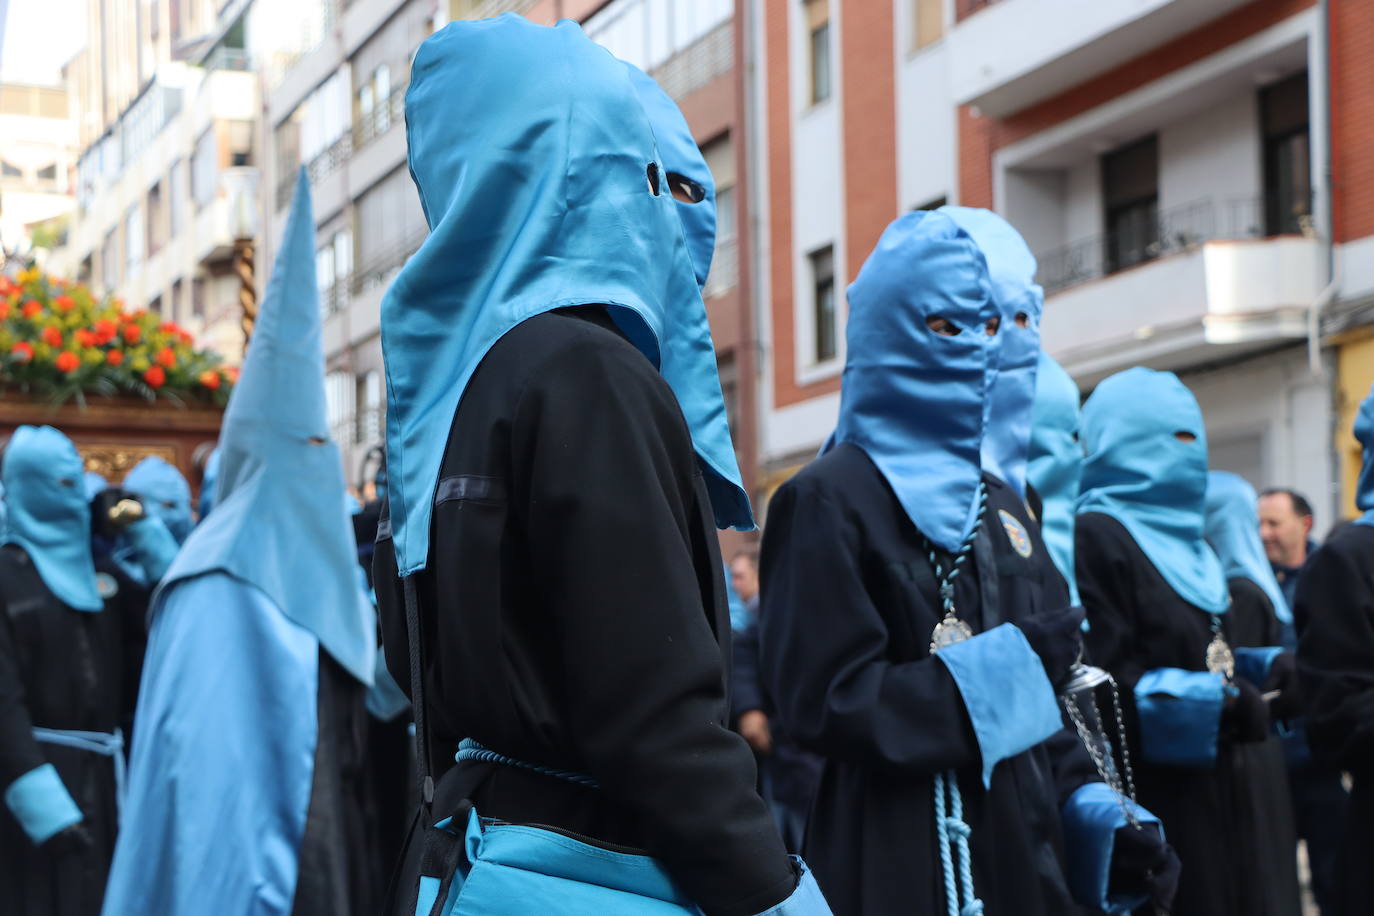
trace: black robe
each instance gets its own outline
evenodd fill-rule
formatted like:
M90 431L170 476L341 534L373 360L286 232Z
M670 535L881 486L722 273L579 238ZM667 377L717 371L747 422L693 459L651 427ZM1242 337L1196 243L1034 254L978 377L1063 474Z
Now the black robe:
M141 642L131 641L129 633L141 633L140 602L128 603L130 593L120 590L107 598L103 612L76 611L60 601L44 584L27 554L16 545L0 546L0 792L19 777L45 763L51 763L82 814L82 823L94 843L88 851L61 857L34 845L7 807L0 805L0 916L98 916L116 838L117 822L114 761L110 756L34 740L32 727L111 733L117 728L128 729L136 696Z
M956 769L971 835L975 889L989 916L1062 916L1076 912L1063 876L1060 805L1075 789L1096 777L1077 737L1064 729L1048 742L996 765L988 791L982 785L980 752L960 693L944 665L929 654L931 632L943 615L925 544L875 464L855 445L842 444L815 461L779 489L770 504L761 559L762 675L785 728L800 744L826 758L807 830L804 854L836 916L946 912L933 807L933 776ZM1007 485L991 477L982 543L954 583L962 618L978 632L1068 603L1067 592L1021 502ZM1000 510L1012 514L1027 532L1032 554L1018 555L999 521Z
M1159 818L1183 866L1173 916L1292 916L1300 911L1294 849L1296 839L1281 747L1276 735L1257 743L1231 743L1222 729L1215 767L1208 769L1148 764L1138 750L1132 757L1139 802ZM1086 641L1088 660L1110 671L1118 681L1131 749L1141 748L1134 698L1135 684L1148 671L1165 667L1204 672L1207 645L1212 641L1211 615L1181 598L1167 583L1119 521L1101 512L1078 516L1075 541L1078 585L1090 626ZM1232 647L1278 645L1278 625L1261 590L1247 579L1231 580L1232 608L1222 619L1222 633Z
M433 814L443 818L469 797L484 816L553 826L601 842L643 849L659 859L708 916L750 916L788 898L797 881L765 804L755 791L755 762L745 741L727 729L728 606L712 511L685 421L670 387L599 309L584 308L534 316L495 343L474 374L454 416L436 497L428 568L416 581L425 635L426 695L439 779ZM400 685L410 684L403 601L391 543L383 538L377 545L375 570L389 670ZM464 736L525 762L590 774L600 790L521 770L480 763L452 764L456 744ZM411 867L402 877L412 896L417 873Z
M1374 903L1374 527L1355 523L1336 535L1310 558L1297 587L1295 618L1299 631L1298 660L1309 713L1308 736L1315 754L1328 756L1351 775L1353 782L1337 874L1337 894L1346 916L1367 912Z

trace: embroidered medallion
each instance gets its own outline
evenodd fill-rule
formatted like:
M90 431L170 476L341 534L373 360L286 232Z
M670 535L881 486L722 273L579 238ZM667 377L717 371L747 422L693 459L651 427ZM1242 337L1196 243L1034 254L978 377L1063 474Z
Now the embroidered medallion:
M96 586L98 594L102 600L108 600L114 597L119 591L119 587L116 579L108 573L100 572L96 574Z
M1016 517L1006 510L999 510L999 517L1011 545L1017 554L1024 558L1030 558L1033 552L1033 545L1025 527Z

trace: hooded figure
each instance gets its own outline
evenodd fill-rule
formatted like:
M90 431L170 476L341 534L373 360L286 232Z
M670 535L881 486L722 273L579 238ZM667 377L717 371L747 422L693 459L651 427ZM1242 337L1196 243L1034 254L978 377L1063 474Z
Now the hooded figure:
M359 785L364 687L371 683L375 650L374 613L358 586L339 452L328 438L319 311L314 272L314 226L307 178L302 170L260 316L222 427L220 499L212 518L193 531L154 596L137 735L131 760L130 789L104 911L109 916L143 912L174 916L204 912L208 899L219 912L243 914L375 913L374 863L366 860Z
M1374 392L1360 405L1353 432L1364 452L1354 500L1364 515L1327 541L1311 558L1298 583L1294 614L1299 636L1298 663L1306 698L1308 740L1318 764L1348 773L1352 781L1349 805L1339 829L1344 833L1334 875L1338 912L1345 914L1364 912L1374 897L1374 872L1368 865L1374 858L1374 586L1368 571L1374 567Z
M184 542L195 524L192 508L190 487L179 470L160 457L151 456L139 462L125 476L123 487L143 503L146 515L160 519L179 544Z
M1036 378L1035 398L1033 402L1027 470L1027 480L1039 504L1038 515L1043 539L1056 566L1066 580L1072 603L1079 603L1074 564L1074 536L1076 505L1079 496L1083 461L1083 454L1079 439L1080 413L1078 388L1066 371L1047 354L1042 352Z
M0 813L0 911L19 916L93 916L98 912L115 841L119 779L124 764L121 730L127 728L135 694L138 659L125 638L130 627L142 627L112 577L97 572L92 561L89 512L80 458L70 440L53 428L20 426L4 449L0 472L7 495L9 526L0 555L0 783L6 810Z
M220 455L219 447L214 447L206 459L202 473L198 505L199 520L203 521L209 514L215 504L215 492L219 475Z
M780 488L770 505L762 553L761 670L784 727L803 745L826 758L804 850L837 914L897 913L1063 914L1076 912L1064 866L1063 831L1076 830L1081 847L1101 868L1093 903L1104 897L1115 832L1109 820L1083 816L1104 807L1086 752L1062 725L1053 687L1077 657L1080 621L1017 492L980 468L987 402L997 378L998 310L983 253L968 231L947 213L911 212L890 224L848 291L847 357L836 433L819 458ZM947 635L965 626L966 639Z
M1083 408L1082 425L1086 453L1075 533L1077 580L1090 626L1086 639L1088 660L1112 672L1120 687L1128 735L1111 737L1130 742L1139 801L1162 818L1183 868L1174 912L1245 916L1298 912L1292 817L1286 796L1282 752L1270 730L1269 711L1241 648L1271 646L1269 635L1246 613L1227 613L1232 602L1223 565L1203 537L1208 482L1206 438L1202 415L1193 394L1171 373L1135 368L1103 380Z
M694 905L712 916L826 911L811 876L794 871L758 794L750 749L726 728L729 616L714 525L753 525L731 444L704 306L654 133L627 68L568 21L548 29L507 14L494 20L454 22L424 41L415 58L406 106L410 168L431 230L428 239L397 277L382 303L382 340L388 375L387 514L380 526L373 568L390 671L415 694L421 765L439 778L411 851L396 912L424 911L435 898L490 913L636 911L602 883L619 866L599 846L633 847L653 857L622 860L644 878L632 884L666 913ZM525 828L514 834L478 815L507 823L547 825L581 839ZM414 609L415 640L407 634L407 603ZM411 653L425 658L422 681Z

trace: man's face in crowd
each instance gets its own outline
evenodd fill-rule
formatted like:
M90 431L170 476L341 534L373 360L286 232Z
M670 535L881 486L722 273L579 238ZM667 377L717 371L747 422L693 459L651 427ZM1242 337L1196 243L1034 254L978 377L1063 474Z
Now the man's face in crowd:
M1261 497L1258 505L1261 539L1270 563L1286 567L1299 567L1305 562L1307 539L1313 523L1312 517L1299 515L1290 496L1283 492Z
M742 600L750 601L757 595L759 588L757 567L752 557L744 555L736 557L731 563L730 569L733 588Z

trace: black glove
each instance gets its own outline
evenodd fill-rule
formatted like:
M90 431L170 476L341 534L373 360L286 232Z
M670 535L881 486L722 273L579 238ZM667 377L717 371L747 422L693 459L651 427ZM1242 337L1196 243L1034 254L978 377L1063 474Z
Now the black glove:
M1114 850L1109 872L1108 895L1113 900L1143 896L1149 897L1156 909L1167 912L1173 904L1182 865L1177 855L1156 826L1147 823L1140 828L1125 826L1116 830Z
M1221 730L1224 737L1236 743L1247 743L1263 741L1268 736L1270 728L1269 708L1260 691L1247 681L1240 679L1233 682L1232 686L1238 690L1238 695L1226 699L1221 718Z
M39 848L51 855L57 857L64 857L82 854L87 852L93 847L94 843L92 836L82 822L78 822L63 829L46 840Z
M1063 682L1068 672L1079 656L1082 640L1081 626L1085 616L1085 610L1077 605L1039 613L1016 622L1042 663L1052 685L1056 686Z
M1269 673L1264 682L1262 689L1264 693L1278 691L1278 696L1269 701L1270 718L1277 720L1288 720L1300 716L1303 711L1302 698L1297 670L1295 653L1286 651L1279 654L1273 659Z

